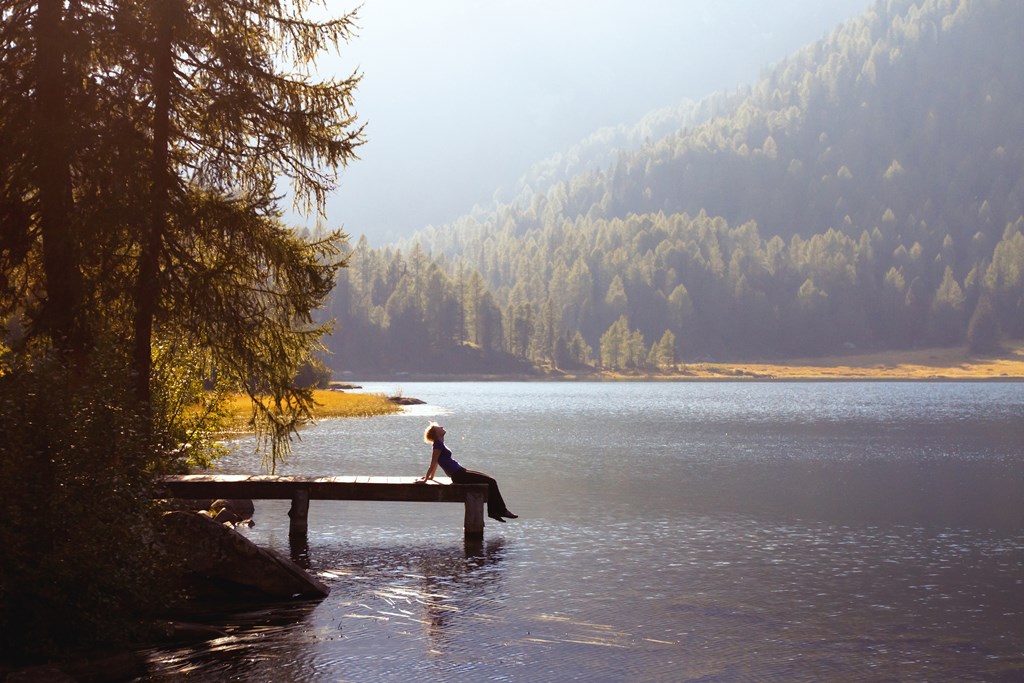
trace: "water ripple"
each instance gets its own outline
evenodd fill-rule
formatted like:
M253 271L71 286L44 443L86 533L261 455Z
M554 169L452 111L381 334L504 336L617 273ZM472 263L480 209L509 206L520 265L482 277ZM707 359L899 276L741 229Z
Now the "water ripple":
M293 544L288 537L287 501L258 501L253 540L304 561L333 591L319 605L287 605L206 615L231 636L205 645L153 650L153 680L326 681L703 681L1020 680L1024 670L1024 457L1020 447L1024 394L1013 384L452 384L405 384L402 393L429 401L422 414L326 422L303 433L284 474L421 474L430 454L422 442L423 418L443 413L458 460L495 475L519 521L486 527L487 544L466 547L462 539L462 508L457 505L312 502L307 542ZM227 471L249 471L253 463L240 453L223 463Z

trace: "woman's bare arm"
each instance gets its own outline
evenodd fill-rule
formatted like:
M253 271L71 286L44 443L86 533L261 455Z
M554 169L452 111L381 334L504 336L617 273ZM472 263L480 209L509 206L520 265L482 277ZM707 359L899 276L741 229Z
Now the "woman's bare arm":
M432 451L431 461L426 474L420 481L427 481L432 480L438 466L438 460L440 453L440 449L435 447Z

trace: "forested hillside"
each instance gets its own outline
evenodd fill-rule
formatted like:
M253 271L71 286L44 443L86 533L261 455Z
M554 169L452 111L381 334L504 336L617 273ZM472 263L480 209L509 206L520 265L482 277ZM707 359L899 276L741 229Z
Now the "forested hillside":
M621 125L599 129L564 152L556 154L534 165L519 179L514 197L506 198L514 202L530 202L534 193L546 193L557 183L567 181L590 170L606 168L626 153L635 151L644 145L685 128L704 123L715 117L730 113L743 99L743 94L722 92L710 96L699 102L685 101L675 106L658 109L649 113L634 125Z
M978 352L993 349L1000 336L1024 337L1024 79L1024 4L1014 0L888 0L772 69L753 87L715 100L733 105L721 116L709 105L693 107L692 124L619 155L602 169L559 178L573 167L573 155L537 170L532 184L515 201L421 234L415 245L373 250L361 242L336 288L331 310L341 326L330 341L335 370L507 371L523 364L571 369L590 364L611 369L671 368L681 361L705 357L781 357L856 348L893 348L970 343ZM597 160L603 152L592 139L581 148Z

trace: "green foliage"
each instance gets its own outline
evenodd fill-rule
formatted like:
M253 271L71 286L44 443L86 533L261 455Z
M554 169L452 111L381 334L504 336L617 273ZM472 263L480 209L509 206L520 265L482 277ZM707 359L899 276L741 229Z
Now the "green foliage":
M675 334L670 330L666 330L657 344L652 345L648 360L648 366L662 370L670 371L675 369L677 365L678 357L676 338Z
M316 54L349 38L352 16L317 23L303 16L314 3L219 3L164 0L151 3L17 3L4 11L0 100L0 162L5 180L0 190L5 237L0 249L0 313L30 334L47 336L56 346L88 355L90 340L110 334L135 351L128 371L135 374L140 411L161 400L152 354L184 352L182 363L201 353L205 369L249 392L272 445L273 463L285 455L289 433L308 417L309 393L292 382L299 368L316 351L327 326L314 322L313 312L323 302L343 261L337 249L338 234L305 239L280 222L278 178L290 178L298 202L321 211L339 167L351 160L363 136L352 111L352 92L359 78L318 81L311 72ZM53 60L73 78L53 77L43 90L33 87L33 76ZM61 188L44 188L53 176L61 178ZM40 106L43 95L55 101L53 107ZM166 429L154 414L154 430ZM12 240L5 238L9 218Z
M156 330L157 339L175 339L175 348L203 354L208 377L215 375L220 386L244 390L254 402L253 422L263 436L270 470L288 454L288 439L297 426L309 420L312 405L311 386L295 383L300 369L323 350L319 340L330 326L315 321L314 312L331 290L337 268L342 264L335 234L315 241L302 237L273 218L262 217L250 203L205 193L192 196L187 222L192 230L171 232L165 238L171 248Z
M209 353L184 339L161 340L154 348L153 383L156 390L153 397L154 409L154 421L160 428L156 433L166 445L165 449L172 459L162 463L162 468L173 469L209 468L227 450L218 438L217 430L225 418L224 402L230 389L220 380Z
M618 318L600 338L600 355L602 367L613 371L624 370L638 370L646 367L646 362L648 355L643 336L638 330L630 329L628 318L623 315Z

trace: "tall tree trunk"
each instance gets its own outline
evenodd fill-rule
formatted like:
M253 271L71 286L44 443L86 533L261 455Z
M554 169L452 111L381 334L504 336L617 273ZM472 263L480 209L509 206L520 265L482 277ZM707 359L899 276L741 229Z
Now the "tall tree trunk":
M169 183L168 159L170 112L170 91L173 64L172 46L173 26L170 2L163 0L154 3L157 32L154 53L153 77L154 103L152 130L150 215L148 221L148 229L143 236L139 259L134 330L133 367L136 400L141 414L147 419L151 414L151 385L153 324L160 295L159 280L159 268L160 252L167 226Z
M57 348L68 352L83 351L87 344L85 326L81 316L82 284L78 250L71 222L72 202L69 139L69 124L66 99L64 13L62 0L40 0L34 27L36 47L35 79L37 120L35 146L37 181L39 189L39 220L43 249L43 265L46 281L46 300L42 314L42 328L48 332Z

